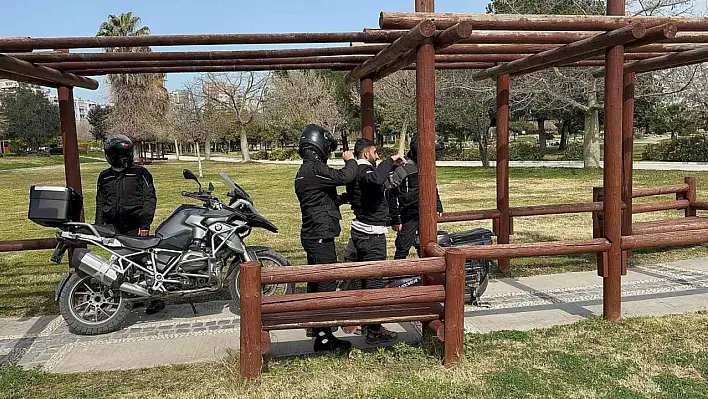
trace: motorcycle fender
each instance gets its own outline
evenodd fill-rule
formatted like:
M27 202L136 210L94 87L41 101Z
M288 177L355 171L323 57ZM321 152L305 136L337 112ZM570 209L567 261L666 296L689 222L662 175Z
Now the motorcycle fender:
M56 303L59 299L61 292L71 276L71 273L70 273L65 274L65 275L57 286L55 292L55 301Z
M245 248L243 243L239 236L237 234L233 234L227 239L225 241L226 246L233 251L242 254L245 252Z
M256 254L257 255L263 252L265 252L271 250L271 248L266 246L248 246L247 249L248 251Z

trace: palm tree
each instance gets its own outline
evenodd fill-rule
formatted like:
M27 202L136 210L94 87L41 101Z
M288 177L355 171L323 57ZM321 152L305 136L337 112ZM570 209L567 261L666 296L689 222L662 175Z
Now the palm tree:
M110 86L112 99L116 106L112 115L113 123L110 123L112 132L125 134L140 141L147 140L151 141L164 135L160 129L170 100L164 86L165 80L165 74L120 74L118 75L108 75L108 81ZM130 12L117 15L109 14L107 20L101 24L96 36L103 37L128 36L143 36L151 34L148 26L141 26L141 19ZM103 50L107 52L151 52L151 47L108 47Z

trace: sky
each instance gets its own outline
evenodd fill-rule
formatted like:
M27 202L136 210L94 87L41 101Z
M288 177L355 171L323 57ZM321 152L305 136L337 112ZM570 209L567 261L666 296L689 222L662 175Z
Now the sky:
M0 36L60 37L65 36L95 36L101 23L106 20L108 15L131 11L142 19L142 24L149 27L152 34L259 33L280 32L323 32L360 31L364 28L377 28L379 11L414 11L414 0L329 0L139 0L103 1L55 0L0 0ZM436 12L448 12L483 13L489 0L436 0ZM154 51L231 50L242 49L301 47L306 46L301 44L284 46L200 46L154 47ZM109 102L103 77L97 77L102 86L96 91L76 89L75 96L100 102ZM194 75L190 74L168 74L166 85L169 91L181 88ZM77 51L101 51L99 49Z

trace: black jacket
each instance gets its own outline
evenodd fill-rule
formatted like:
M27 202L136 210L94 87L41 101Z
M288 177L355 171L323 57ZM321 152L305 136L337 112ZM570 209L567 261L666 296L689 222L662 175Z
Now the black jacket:
M397 168L405 168L407 171L407 176L400 185L391 188L388 193L389 201L389 207L393 224L400 224L402 221L415 219L419 219L419 186L417 166L414 160L406 156L406 165L402 165ZM443 207L436 187L436 206L438 214L443 212Z
M157 200L152 176L146 168L135 165L118 172L111 168L105 170L99 175L97 187L95 224L113 224L119 232L123 233L138 229L149 229L153 221L156 208Z
M301 238L306 239L330 239L339 236L341 229L340 223L341 217L338 202L337 186L343 186L351 182L356 178L358 167L355 160L348 160L343 169L333 169L329 167L322 161L311 159L305 159L295 178L295 189L300 205L302 217Z
M357 220L363 223L376 226L383 226L390 224L389 207L385 193L385 185L393 168L393 164L392 159L388 158L375 167L371 163L367 162L359 164L358 174L355 181L347 185L347 190L340 198L341 203L351 203L352 210Z

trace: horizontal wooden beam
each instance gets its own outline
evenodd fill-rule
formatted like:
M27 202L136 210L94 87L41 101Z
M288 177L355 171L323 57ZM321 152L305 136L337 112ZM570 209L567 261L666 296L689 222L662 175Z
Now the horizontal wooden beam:
M81 70L76 72L86 76L93 76L115 74L157 73L182 73L186 72L193 73L220 72L255 71L294 70L323 69L347 71L352 70L361 64L355 63L313 63L311 64L281 64L259 65L216 66L195 66L173 67L154 67L132 68L110 68L87 70Z
M425 40L434 36L436 32L434 23L429 20L423 20L410 29L411 30L399 38L386 48L382 50L371 59L355 69L346 76L346 81L357 81L362 78L371 75L379 69L397 60L404 55L410 50L415 48Z
M445 261L441 258L423 258L418 259L387 261L365 262L300 266L290 266L270 269L266 268L262 270L261 281L265 284L277 284L297 282L319 282L339 280L347 280L403 276L408 275L431 274L445 272Z
M670 201L665 201L646 203L637 204L633 204L632 209L633 214L641 213L645 213L658 211L677 210L688 208L690 205L690 200L672 200Z
M0 241L0 252L26 251L33 250L43 250L56 248L57 240L54 238L41 238L39 239L11 240Z
M325 47L319 48L280 49L262 50L224 51L188 51L176 52L172 51L150 52L113 52L91 53L59 53L53 52L17 53L12 56L33 63L85 62L148 61L205 60L282 58L293 57L328 56L349 55L374 55L387 46L385 45L371 45L369 46Z
M169 35L97 37L15 38L0 38L0 52L17 50L24 51L31 49L56 49L127 47L160 46L216 45L257 44L331 43L344 42L370 42L389 43L394 41L401 36L401 32L389 31L378 31L376 32L297 33L255 33L221 34Z
M443 306L439 303L430 303L426 304L400 305L362 307L349 309L345 308L268 314L263 315L263 329L268 330L276 330L302 328L312 328L332 326L358 326L385 323L395 323L416 321L425 322L440 319L443 313Z
M455 250L463 251L467 259L477 260L482 259L500 259L526 257L563 255L605 252L610 248L610 243L604 238L579 241L567 241L545 242L526 244L498 244L474 246L463 246L455 247Z
M361 63L371 58L371 56L363 55L347 55L345 56L325 56L276 58L252 59L228 59L206 60L177 60L155 61L113 61L63 62L40 64L44 66L61 70L70 70L74 71L90 69L133 68L158 67L215 66L269 65L274 64L302 64L325 63Z
M644 248L662 247L700 244L708 242L708 229L701 229L699 230L675 231L663 233L642 234L642 235L623 236L621 240L621 246L622 250L632 250Z
M439 29L444 29L462 21L472 22L474 30L510 30L533 31L612 31L636 23L641 23L649 27L673 22L682 31L708 31L708 17L666 17L632 16L568 15L526 15L502 14L431 13L391 12L382 12L379 21L379 26L383 29L408 29L422 20L433 20Z
M470 36L472 32L471 24L467 23L459 23L439 33L435 39L435 48L437 52L449 47L458 42ZM379 80L414 63L417 55L416 48L412 48L400 58L387 65L383 66L373 74L375 80Z
M676 53L638 61L625 66L625 73L635 72L636 73L641 73L670 68L692 65L708 61L708 47L705 48Z
M644 26L640 24L633 24L594 37L569 44L552 50L548 50L528 57L520 60L514 61L494 67L473 76L474 80L482 80L492 78L506 74L520 74L527 70L537 70L561 64L566 60L577 61L576 57L609 47L625 43L643 38L646 33Z
M79 87L93 90L97 89L99 85L97 81L89 78L59 71L49 68L32 64L28 62L4 54L0 54L0 70L21 77L27 78L28 82L33 83L44 81L49 83L51 86L55 85L62 86Z
M445 291L442 285L432 285L428 286L418 286L402 288L393 288L350 290L330 292L320 292L262 297L262 314L319 310L345 308L356 308L374 306L399 305L443 302L445 298Z

